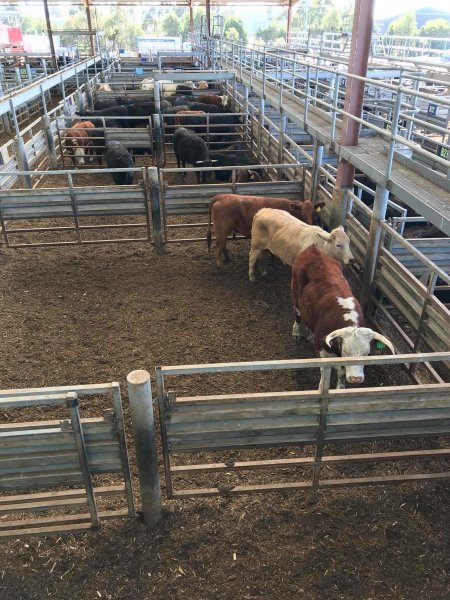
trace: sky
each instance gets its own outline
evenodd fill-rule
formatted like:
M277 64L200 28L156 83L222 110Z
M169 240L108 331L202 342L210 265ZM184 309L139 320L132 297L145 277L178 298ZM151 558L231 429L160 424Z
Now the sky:
M405 12L412 11L425 7L428 8L433 8L445 11L449 11L450 7L450 0L375 0L375 6L374 19L382 19L401 14Z

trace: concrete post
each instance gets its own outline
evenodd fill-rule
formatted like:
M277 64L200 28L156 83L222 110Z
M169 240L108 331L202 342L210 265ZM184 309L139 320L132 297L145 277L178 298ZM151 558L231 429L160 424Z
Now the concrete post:
M51 126L51 119L46 115L42 117L43 121L43 127L45 134L45 139L48 151L49 159L50 164L52 169L57 168L58 164L56 153L56 149L55 145L52 131Z
M319 179L320 169L322 165L323 152L324 146L315 138L314 142L313 163L311 175L311 180L309 198L313 203L318 199L316 198L317 192Z
M140 484L142 503L142 509L145 521L150 525L156 525L161 519L161 494L154 422L150 376L146 370L135 370L128 374L127 383L136 452L136 457Z
M30 171L28 160L26 155L25 146L22 136L15 136L14 140L14 144L18 170L23 171ZM31 175L22 175L21 178L22 184L24 188L32 189L32 180Z

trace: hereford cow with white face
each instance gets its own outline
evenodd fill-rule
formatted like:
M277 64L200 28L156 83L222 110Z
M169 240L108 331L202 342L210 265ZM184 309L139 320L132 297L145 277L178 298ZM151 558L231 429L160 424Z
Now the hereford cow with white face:
M292 334L295 340L301 337L301 321L313 333L315 353L322 358L339 357L356 357L369 355L372 341L379 340L395 353L393 345L386 337L364 326L364 318L360 304L353 295L350 287L342 272L342 265L313 246L311 246L297 254L292 266L291 290L295 316ZM345 388L345 379L352 384L361 384L364 380L364 365L337 368L338 379L337 388Z
M335 229L329 233L316 226L308 225L301 222L287 212L277 210L270 208L263 208L257 212L253 220L251 236L251 248L249 258L249 281L255 281L254 271L256 262L264 250L268 250L286 264L291 266L298 253L312 245L316 245L321 251L345 264L354 259L350 249L350 241L342 226Z

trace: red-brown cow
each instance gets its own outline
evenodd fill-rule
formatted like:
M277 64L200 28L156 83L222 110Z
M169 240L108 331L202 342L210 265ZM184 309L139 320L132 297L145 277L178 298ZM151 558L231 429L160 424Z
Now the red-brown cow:
M392 343L385 337L369 328L364 327L364 316L359 302L353 295L347 280L343 275L341 263L313 246L309 247L298 253L292 265L291 287L295 318L292 334L295 340L301 337L301 321L313 333L315 352L321 358L367 356L370 352L370 344L372 340L379 340L395 353ZM345 378L349 383L360 384L364 381L364 365L337 367L337 388L345 388Z
M76 123L68 129L64 135L64 145L67 149L68 153L72 158L73 164L79 166L83 165L85 162L85 156L87 153L88 147L92 145L92 141L87 130L90 129L96 129L93 123L89 121L82 121L77 123Z
M320 209L325 203L320 203L315 206L310 200L296 201L287 199L258 196L227 194L220 194L213 197L209 206L209 219L207 235L208 248L211 249L211 224L213 223L216 238L215 242L216 262L218 268L222 268L224 260L230 260L226 247L226 240L229 235L235 232L250 238L253 219L256 213L263 208L274 208L285 211L312 226L315 210Z
M225 109L229 106L229 96L221 96L213 94L203 94L198 97L198 102L202 103L215 105L221 107Z

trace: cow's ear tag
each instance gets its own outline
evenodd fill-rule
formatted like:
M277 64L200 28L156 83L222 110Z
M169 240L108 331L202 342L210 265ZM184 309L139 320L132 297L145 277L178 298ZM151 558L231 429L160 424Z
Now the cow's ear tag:
M383 342L379 341L377 341L376 345L377 349L383 349L385 348L385 344Z
M321 212L321 207L317 207L316 210L316 212Z

